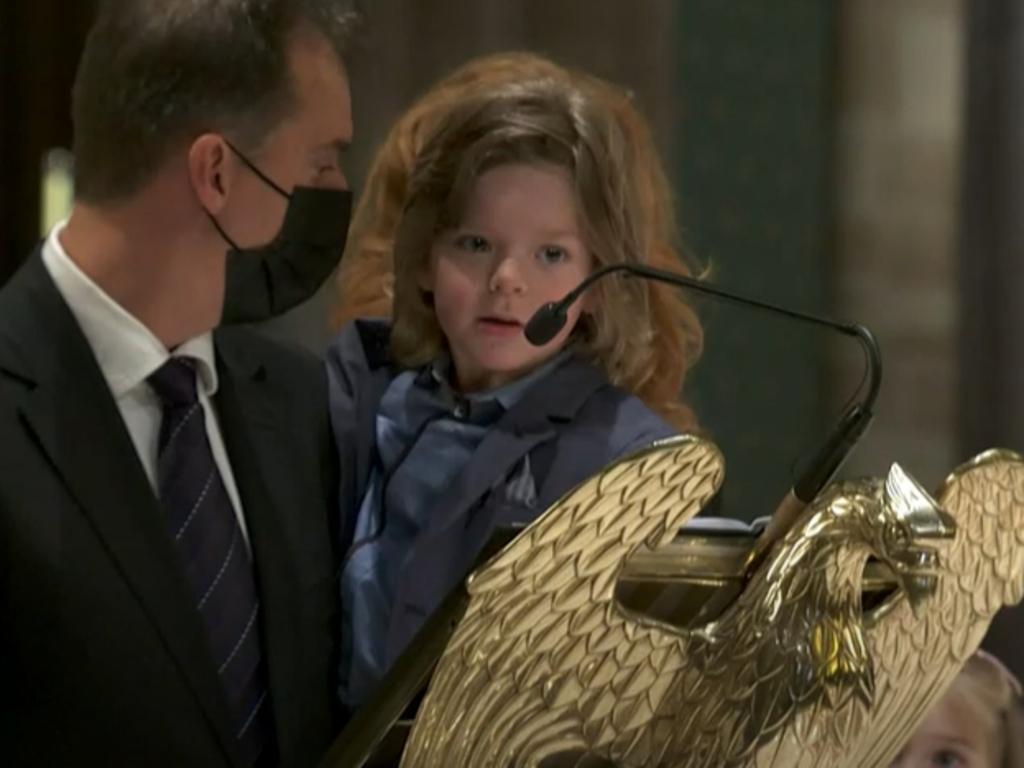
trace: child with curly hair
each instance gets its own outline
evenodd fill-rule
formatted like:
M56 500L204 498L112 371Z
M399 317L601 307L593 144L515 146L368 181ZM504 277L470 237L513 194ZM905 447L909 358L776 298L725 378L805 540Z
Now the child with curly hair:
M356 218L342 284L343 306L384 316L381 320L359 317L346 324L328 352L332 419L345 478L341 493L342 621L341 698L350 709L360 706L443 598L465 574L496 527L531 522L564 493L617 458L693 424L692 413L678 400L685 371L699 353L701 333L694 314L670 287L624 278L603 280L571 309L564 330L539 348L527 342L522 328L538 308L565 295L598 266L626 262L685 271L676 247L670 193L645 123L627 93L609 84L524 53L473 62L433 89L397 126L379 154Z

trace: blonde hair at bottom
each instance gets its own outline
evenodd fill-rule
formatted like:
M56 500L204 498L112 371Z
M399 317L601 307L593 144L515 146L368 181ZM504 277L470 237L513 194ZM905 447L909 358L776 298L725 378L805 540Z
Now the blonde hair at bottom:
M1002 663L986 652L980 651L971 657L951 684L945 695L962 705L962 710L968 713L981 727L985 733L993 737L997 761L991 768L1024 768L1024 702L1022 702L1020 684Z

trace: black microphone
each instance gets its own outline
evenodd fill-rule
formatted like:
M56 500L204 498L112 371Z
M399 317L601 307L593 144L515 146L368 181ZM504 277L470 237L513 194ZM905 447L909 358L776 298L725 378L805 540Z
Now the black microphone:
M817 495L831 479L853 447L863 435L873 417L873 409L881 384L882 369L880 351L874 335L863 325L839 322L802 312L781 307L725 290L680 274L645 266L625 263L606 266L593 272L561 300L545 304L530 318L523 331L530 344L541 346L555 337L567 322L567 310L594 283L610 274L619 272L696 291L726 301L762 310L793 319L830 328L857 339L865 349L868 378L867 390L862 398L850 406L840 419L836 427L798 474L792 489L777 509L765 531L760 536L748 560L747 575L762 561L774 542L790 528L799 514Z

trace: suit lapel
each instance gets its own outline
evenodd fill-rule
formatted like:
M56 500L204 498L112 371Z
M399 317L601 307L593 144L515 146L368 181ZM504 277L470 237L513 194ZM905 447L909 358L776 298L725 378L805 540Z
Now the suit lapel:
M453 487L433 508L429 517L432 530L444 529L459 519L485 494L497 485L520 460L536 446L555 437L557 423L570 420L596 389L605 383L603 376L595 369L584 363L571 359L529 390L524 397L505 413L487 433Z
M516 419L502 418L494 428L490 429L448 493L434 505L428 517L430 531L442 531L457 522L483 496L498 484L527 453L540 443L554 436L554 428L544 419L530 420L529 424L520 424Z
M205 635L181 566L156 499L143 470L120 413L84 336L37 254L7 288L13 305L6 322L7 352L17 346L17 354L0 354L0 367L31 383L19 409L27 428L86 517L150 619L216 729L227 754L235 754L222 692L206 643Z
M341 508L345 513L340 534L340 551L343 556L347 553L354 540L358 511L368 486L372 468L377 452L377 434L376 427L377 415L382 397L391 379L388 369L378 368L366 372L360 384L355 390L357 399L353 416L354 427L341 431L336 431L336 437L341 443L339 457L344 462L340 468L342 480Z
M451 586L452 572L464 569L475 559L476 552L466 552L467 532L456 524L474 514L473 527L480 544L485 543L493 524L493 519L483 520L480 515L494 516L492 510L471 510L475 503L501 480L521 458L535 446L554 434L549 425L534 424L535 429L526 433L515 431L513 421L504 417L487 434L450 490L432 506L427 530L415 543L406 562L395 596L386 642L387 658L393 661L409 641L409 611L418 616L417 623L436 609Z
M281 510L302 503L302 498L288 484L283 468L290 465L283 446L286 427L276 415L270 374L263 360L235 340L231 344L222 332L217 337L219 387L216 402L220 424L246 516L263 616L262 637L265 657L273 660L268 665L270 689L279 741L284 754L297 727L286 703L302 699L303 692L294 689L300 679L298 651L301 645L295 633L302 630L298 609L302 594L294 564L300 555L290 538Z
M395 374L389 355L390 324L380 321L356 319L353 328L345 330L339 338L340 348L329 352L334 358L332 365L343 382L336 385L345 392L342 396L352 398L351 407L332 408L333 431L339 448L341 483L340 507L344 514L339 533L340 553L343 558L353 542L358 511L365 494L377 452L376 421L382 397Z
M570 360L536 385L490 429L451 489L433 505L429 517L430 527L412 549L395 600L397 610L393 615L387 642L389 657L394 658L407 641L402 606L414 606L421 612L431 611L440 601L450 586L440 574L447 574L451 563L472 563L477 552L449 551L467 542L465 538L454 531L458 523L467 524L467 515L486 515L486 519L473 519L474 539L483 545L494 531L494 509L471 511L478 501L501 482L519 461L538 445L557 437L557 423L571 420L595 390L607 383L602 373L582 361ZM446 567L438 568L438 562L445 563Z

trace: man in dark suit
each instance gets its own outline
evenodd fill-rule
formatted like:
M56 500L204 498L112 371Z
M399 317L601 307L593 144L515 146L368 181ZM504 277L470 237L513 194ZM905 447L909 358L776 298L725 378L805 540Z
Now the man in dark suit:
M350 98L342 53L353 20L333 0L111 0L102 5L79 67L74 96L76 200L72 211L0 292L0 696L0 763L9 765L314 766L335 733L337 593L330 521L338 484L322 366L311 357L242 328L218 328L227 316L258 317L259 298L232 293L261 290L276 302L281 290L316 289L306 278L278 286L283 224L303 188L331 193L346 187L340 157L351 136ZM300 278L307 267L294 248L285 254ZM257 280L233 282L232 259Z

